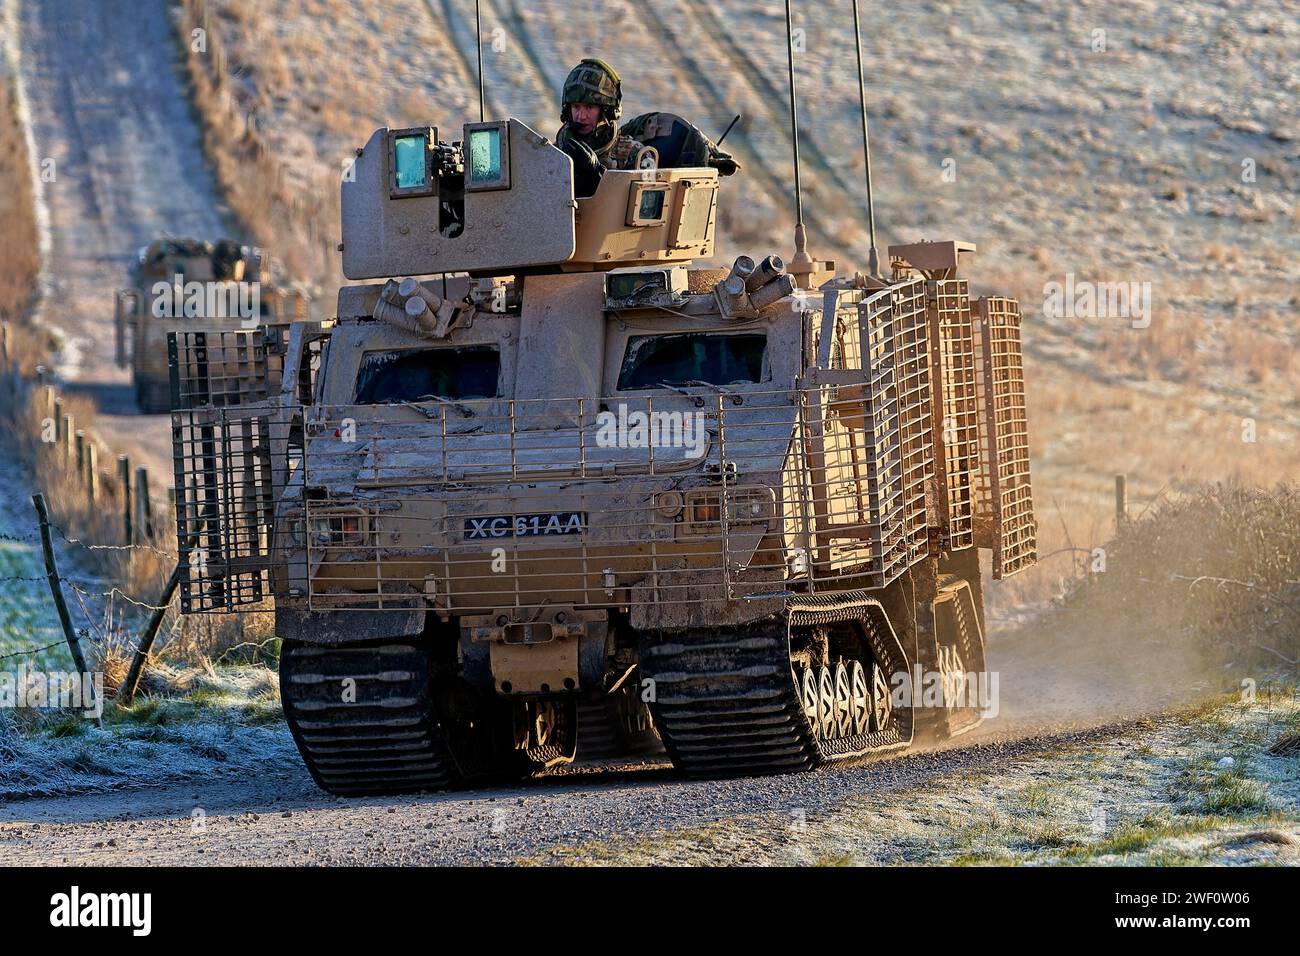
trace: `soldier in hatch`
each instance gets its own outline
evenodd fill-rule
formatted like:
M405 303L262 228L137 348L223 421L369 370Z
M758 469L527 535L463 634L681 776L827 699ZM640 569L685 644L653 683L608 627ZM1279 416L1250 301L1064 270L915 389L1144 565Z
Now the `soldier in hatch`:
M604 169L648 168L656 164L657 156L630 137L620 136L616 122L621 113L621 80L614 68L599 58L585 58L569 72L563 87L561 116L563 124L556 136L556 145L573 159L575 167L575 193L580 196L593 194Z
M563 124L556 136L556 145L573 159L575 171L575 195L581 197L593 194L605 169L647 169L659 165L660 157L656 149L621 131L615 122L621 114L622 92L620 75L605 61L595 58L585 58L569 72L563 87L561 116ZM691 126L690 131L700 140L699 153L724 176L734 173L740 167L733 159ZM647 114L632 121L639 128L647 128L645 121L654 119L662 114ZM684 165L676 161L664 165ZM690 124L678 121L684 128Z

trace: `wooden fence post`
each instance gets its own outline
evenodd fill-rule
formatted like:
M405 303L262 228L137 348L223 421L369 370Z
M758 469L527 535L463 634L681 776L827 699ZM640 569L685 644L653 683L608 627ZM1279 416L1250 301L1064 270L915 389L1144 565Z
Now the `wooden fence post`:
M97 447L92 434L88 439L85 446L86 454L86 482L89 504L93 507L97 503L98 493Z
M73 628L62 589L50 532L50 525L47 505L43 494L37 492L32 498L37 513L44 560L47 572L47 578L63 632L83 686L90 673L76 633ZM102 721L96 720L102 727Z
M149 484L147 468L142 465L135 469L135 529L137 536L153 540L155 536L155 531L153 526L149 493Z
M84 482L85 470L85 462L86 456L85 451L86 443L84 430L77 429L75 433L75 464L78 480Z
M131 483L132 474L128 455L122 454L117 457L118 473L118 478L122 507L124 538L124 543L130 545L134 543L133 536L133 513Z
M1118 531L1123 528L1127 522L1128 515L1127 482L1126 475L1120 474L1115 476L1116 527Z
M114 698L129 703L135 696L142 673L161 625L178 587L181 569L178 561L167 582L141 638L126 676Z
M119 686L115 699L129 703L137 692L139 681L159 630L178 588L182 570L182 563L185 559L184 554L198 542L201 533L207 524L206 520L199 520L182 547L182 554L167 581L139 643L126 677Z
M62 431L63 439L59 451L62 458L61 465L66 470L70 467L73 457L73 436L75 424L73 416L65 414L62 419Z

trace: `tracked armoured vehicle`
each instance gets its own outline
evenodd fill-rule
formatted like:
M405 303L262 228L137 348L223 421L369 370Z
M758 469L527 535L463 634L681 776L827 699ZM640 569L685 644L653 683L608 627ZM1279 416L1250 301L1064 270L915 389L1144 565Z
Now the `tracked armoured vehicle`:
M133 387L140 409L148 414L170 411L168 333L179 330L217 331L255 328L267 324L281 324L308 318L307 298L302 291L278 284L271 261L262 250L226 238L214 242L183 238L161 238L140 249L131 267L129 287L116 292L114 311L116 360L119 367L131 366Z
M580 756L578 714L604 716L607 746L641 746L652 727L675 767L694 775L759 774L802 770L962 732L978 722L981 702L966 693L986 670L981 553L990 552L993 578L1014 574L1036 560L1017 304L1004 296L972 297L964 269L975 247L955 240L891 246L888 277L836 272L833 263L739 256L728 269L695 267L715 254L718 171L675 165L670 143L659 143L659 169L605 172L593 196L574 200L572 161L544 136L513 120L468 124L453 142L429 128L376 130L342 188L343 272L364 283L341 288L334 320L292 326L279 390L267 387L271 350L258 330L173 335L177 512L185 612L229 612L274 598L284 712L306 763L320 786L338 795L411 791L523 774Z

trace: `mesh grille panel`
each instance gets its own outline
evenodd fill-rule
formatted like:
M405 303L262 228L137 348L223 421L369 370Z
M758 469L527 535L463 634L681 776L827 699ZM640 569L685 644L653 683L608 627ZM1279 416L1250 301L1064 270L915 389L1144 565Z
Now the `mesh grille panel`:
M168 333L168 355L171 379L172 405L173 409L190 409L204 406L229 407L265 400L268 396L268 351L263 329L248 330L204 331L179 331Z
M981 372L984 412L982 439L987 472L981 509L992 523L993 579L1007 578L1037 562L1036 524L1031 492L1026 402L1021 343L1021 316L1018 303L1012 298L988 297L979 300L979 333L982 355Z
M903 534L909 565L929 552L926 489L935 476L932 434L932 400L925 282L918 278L893 286L893 314L896 373L899 409L899 434L903 495Z
M269 461L269 426L267 417L220 408L177 410L172 416L181 607L184 612L228 610L261 602L268 594L269 551L273 501Z
M899 408L896 378L892 292L883 289L839 314L841 352L848 367L808 373L811 383L825 386L805 391L801 422L808 429L802 440L809 453L809 475L799 476L797 466L787 470L787 481L805 481L807 499L816 514L815 547L810 560L814 576L841 577L851 573L864 575L863 587L881 588L896 579L909 565L909 551L904 541L902 467L899 438Z
M954 552L974 545L972 484L979 454L979 407L976 386L976 355L974 329L966 279L951 279L930 282L930 333L933 382L939 394L934 402L934 426L938 443L935 459L940 488L947 490L937 500L942 531L941 547Z
M865 300L859 310L859 332L868 384L865 421L871 443L866 480L870 515L874 516L873 564L880 570L877 587L884 587L901 575L911 563L905 528L903 464L900 437L900 414L893 298L891 290L883 290Z

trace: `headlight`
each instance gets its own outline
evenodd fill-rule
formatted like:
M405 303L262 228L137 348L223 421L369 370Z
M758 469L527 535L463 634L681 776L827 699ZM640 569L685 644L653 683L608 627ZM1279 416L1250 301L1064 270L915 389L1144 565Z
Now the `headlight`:
M762 487L728 489L725 495L726 519L728 525L736 527L764 524L774 516L775 510L773 490ZM689 530L696 533L715 533L721 529L722 522L723 492L718 489L702 489L688 493L687 500Z
M321 546L338 546L364 543L366 538L366 523L364 515L352 512L323 515L317 514L310 518L309 524L312 543Z
M716 496L700 497L691 503L691 520L693 524L717 524L720 520L720 509L718 500Z
M741 523L764 519L767 515L766 503L760 495L748 494L743 497L736 497L728 496L727 507L728 522Z

